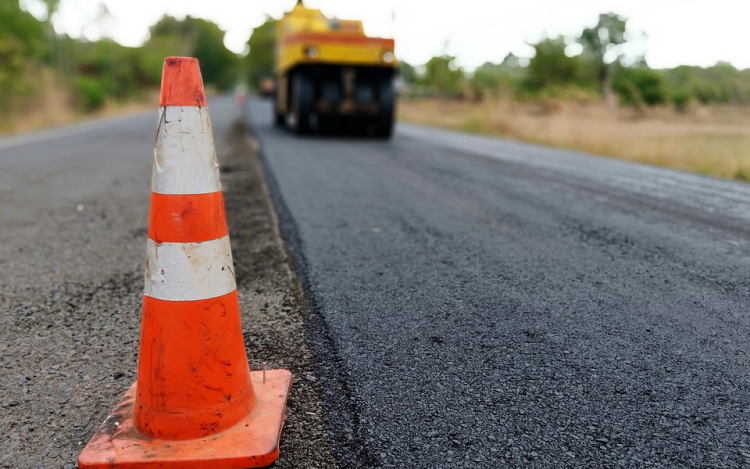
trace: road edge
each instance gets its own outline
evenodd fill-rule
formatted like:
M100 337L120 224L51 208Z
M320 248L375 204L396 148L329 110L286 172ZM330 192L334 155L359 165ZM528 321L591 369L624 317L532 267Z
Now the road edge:
M324 421L340 467L381 468L378 458L365 446L363 429L360 421L356 394L349 387L346 378L349 372L345 367L337 352L338 348L322 310L316 299L314 284L310 278L307 260L304 254L304 243L299 234L299 229L281 193L281 189L273 170L262 139L254 130L255 124L249 111L249 102L245 102L242 112L247 130L261 144L258 152L265 179L274 207L280 233L294 272L300 280L310 309L305 326L306 338L316 354L316 374L322 383L323 394Z

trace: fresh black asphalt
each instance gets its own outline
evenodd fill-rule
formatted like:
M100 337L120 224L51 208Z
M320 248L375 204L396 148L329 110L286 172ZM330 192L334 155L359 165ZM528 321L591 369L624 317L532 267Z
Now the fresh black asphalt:
M535 146L402 124L391 141L295 136L272 126L270 103L254 99L249 107L288 244L294 253L314 311L307 330L321 366L310 379L323 379L326 413L342 467L475 468L524 467L750 467L749 297L750 293L750 185L719 180Z

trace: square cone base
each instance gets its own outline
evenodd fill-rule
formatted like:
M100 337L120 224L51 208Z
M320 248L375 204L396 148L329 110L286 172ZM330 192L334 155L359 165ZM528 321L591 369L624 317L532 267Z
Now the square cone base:
M169 468L192 469L202 468L223 469L242 469L268 466L278 458L280 437L285 415L286 403L292 380L291 372L285 370L267 370L264 384L261 370L250 373L257 399L257 406L246 418L222 432L203 438L188 440L162 440L149 438L138 431L133 425L133 414L137 382L131 386L115 409L104 422L79 456L78 463L80 469L119 468Z

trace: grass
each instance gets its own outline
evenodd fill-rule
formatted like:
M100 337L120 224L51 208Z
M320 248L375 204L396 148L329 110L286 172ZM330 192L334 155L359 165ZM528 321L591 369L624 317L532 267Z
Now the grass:
M555 146L664 167L725 178L750 181L750 109L724 107L695 108L684 114L665 109L648 110L645 115L629 110L621 110L618 116L613 115L603 104L551 103L521 103L509 100L497 100L478 103L469 101L448 101L433 99L402 99L399 104L399 116L401 120Z
M65 87L59 86L49 72L44 72L41 78L42 85L39 95L28 101L24 108L10 115L3 115L0 109L0 135L11 134L61 126L77 122L98 119L104 117L134 113L157 108L158 104L158 90L147 90L141 99L124 102L109 101L100 109L92 113L85 112L72 105L72 99Z

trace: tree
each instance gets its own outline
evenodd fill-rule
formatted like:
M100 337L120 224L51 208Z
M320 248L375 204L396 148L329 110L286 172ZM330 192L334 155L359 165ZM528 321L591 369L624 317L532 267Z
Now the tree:
M9 48L8 44L12 42L17 44L28 56L32 56L38 53L44 38L44 33L42 24L32 15L28 12L22 9L17 1L5 1L0 3L0 40L5 48Z
M144 47L149 58L147 67L161 73L161 66L156 64L166 56L193 56L199 60L204 83L213 85L221 89L229 89L236 80L239 58L225 47L223 42L225 33L214 23L203 19L188 16L182 21L176 19L166 15L150 29L151 35Z
M412 85L418 81L418 75L415 67L407 62L403 61L399 61L398 68L399 66L399 74L402 81L407 84Z
M612 110L616 112L616 103L611 84L613 64L619 61L622 55L622 46L626 41L626 20L613 13L600 14L598 22L594 27L584 29L578 42L583 46L584 57L592 66L602 94Z
M147 74L142 67L141 54L146 53L145 49L122 46L113 40L105 38L100 40L91 42L71 41L70 50L75 63L75 75L73 81L79 106L87 110L94 110L102 106L108 98L123 100L142 94L144 89L158 86L159 80L152 74ZM158 67L158 63L153 64Z
M738 70L733 66L725 62L719 62L713 66L705 68L690 66L680 66L673 69L667 69L662 71L672 92L673 100L694 100L702 104L721 103L732 103L744 105L750 104L750 70Z
M620 98L620 102L628 105L632 105L642 109L644 105L652 106L666 104L669 98L669 90L665 78L659 73L646 67L619 67L613 76L612 85L613 89Z
M426 85L433 89L434 92L443 97L457 97L463 94L464 71L455 64L455 57L445 54L430 59L425 65L424 81Z
M523 83L524 88L533 91L539 91L545 88L557 86L566 86L576 84L581 75L581 63L579 57L569 57L566 53L567 44L562 37L544 39L538 43L532 45L536 53L529 63L526 77Z
M21 9L17 1L2 1L0 5L0 88L0 112L10 110L15 107L20 96L29 94L33 91L33 87L29 80L32 68L43 44L44 38L43 25L29 13Z
M251 86L257 87L262 79L273 75L275 59L275 50L277 21L268 15L265 22L258 27L254 28L247 43L249 51L245 61Z
M474 93L475 98L479 100L483 99L486 95L498 94L504 90L510 90L520 81L524 74L524 70L521 66L518 58L510 52L505 58L502 63L498 64L490 62L486 62L478 67L471 76L469 83Z
M202 76L206 82L212 84L222 90L230 89L236 83L239 63L239 57L224 46L224 39L225 33L214 23L206 20L195 18L193 21L196 32L192 55L198 59L200 63Z
M480 100L484 98L487 94L495 92L499 90L502 75L501 65L489 62L485 62L485 63L476 68L469 81L470 85L474 93L475 99Z

